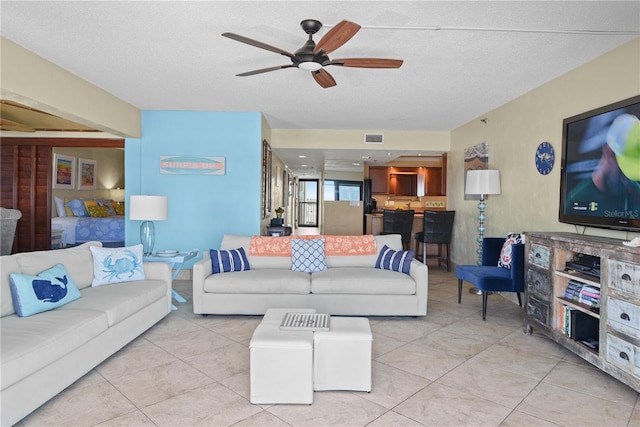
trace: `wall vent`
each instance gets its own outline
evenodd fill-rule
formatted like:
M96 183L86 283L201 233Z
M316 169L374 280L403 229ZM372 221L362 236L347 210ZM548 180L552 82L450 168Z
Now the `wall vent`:
M383 144L383 134L365 134L365 144Z

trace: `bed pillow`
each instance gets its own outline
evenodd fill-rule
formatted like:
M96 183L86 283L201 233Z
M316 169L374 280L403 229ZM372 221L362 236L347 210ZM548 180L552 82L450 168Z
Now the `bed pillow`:
M515 233L508 233L505 241L502 247L500 255L498 262L498 266L504 268L511 269L512 257L512 245L514 244L525 243L525 237L523 234Z
M143 266L143 245L140 244L128 247L108 248L92 246L90 248L93 257L93 265L94 277L92 283L92 287L124 282L145 280L145 276Z
M414 250L402 251L396 251L391 249L385 244L380 251L374 268L389 270L409 274L411 261L414 257Z
M61 197L54 196L54 202L56 209L58 217L66 217L67 215L66 209L65 207L65 203L64 199L60 198Z
M40 273L36 276L14 273L10 274L10 286L14 308L18 316L23 317L29 316L56 308L66 304L76 299L80 298L81 294L65 267L61 264L58 264L53 267Z
M88 214L85 208L85 205L82 200L78 199L72 199L64 205L70 208L73 215L73 216L78 217L88 217Z
M325 239L320 238L316 239L291 239L292 265L292 271L300 271L309 273L326 270L327 268L326 260L324 251Z
M116 215L122 216L125 215L125 207L124 202L113 202L112 205L116 213Z
M101 206L95 205L97 206L87 206L86 208L89 216L95 218L108 217L109 215L107 210L105 206Z
M103 200L98 200L98 205L104 207L107 213L107 216L114 216L117 214L113 205L113 201L109 199L105 199Z
M245 252L242 247L230 250L218 250L210 249L210 256L212 264L212 274L231 272L244 271L250 270L250 265Z

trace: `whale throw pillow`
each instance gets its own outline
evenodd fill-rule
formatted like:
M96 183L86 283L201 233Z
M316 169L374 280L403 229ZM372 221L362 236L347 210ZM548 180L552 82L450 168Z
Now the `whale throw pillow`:
M143 245L139 244L134 246L113 248L107 248L96 246L90 246L93 257L94 277L92 283L92 287L100 286L109 284L134 281L145 280L145 276L143 266Z
M81 294L66 269L61 263L34 276L16 273L10 274L10 286L14 308L18 316L23 317L29 316L56 308L68 303L76 299L80 298Z

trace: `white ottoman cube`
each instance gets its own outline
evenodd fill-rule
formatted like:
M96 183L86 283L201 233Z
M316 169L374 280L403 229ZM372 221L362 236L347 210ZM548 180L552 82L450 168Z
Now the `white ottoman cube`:
M331 317L330 326L330 331L314 332L314 390L340 390L371 391L371 367L372 335L368 319L360 317Z
M307 331L280 331L278 323L262 323L256 328L250 343L250 402L254 404L276 404L280 403L297 404L313 404L313 332Z

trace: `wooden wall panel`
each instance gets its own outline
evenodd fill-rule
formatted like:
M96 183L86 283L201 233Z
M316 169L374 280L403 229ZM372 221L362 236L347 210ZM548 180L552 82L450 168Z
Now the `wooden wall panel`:
M52 157L53 147L124 147L124 139L113 140L82 138L67 139L63 138L2 138L0 146L1 159L0 181L0 202L2 207L18 209L24 214L18 222L13 252L21 252L51 249L51 217Z

